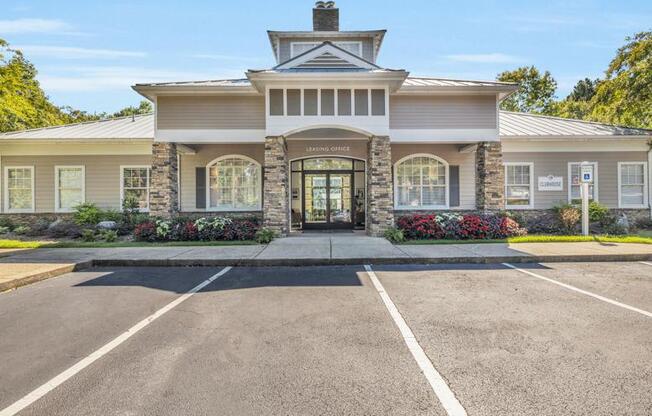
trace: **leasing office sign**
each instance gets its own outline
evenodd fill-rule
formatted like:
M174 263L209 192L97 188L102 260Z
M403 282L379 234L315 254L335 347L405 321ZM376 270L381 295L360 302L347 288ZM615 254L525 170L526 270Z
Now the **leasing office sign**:
M554 176L549 174L548 176L544 176L538 177L538 191L563 191L563 177Z

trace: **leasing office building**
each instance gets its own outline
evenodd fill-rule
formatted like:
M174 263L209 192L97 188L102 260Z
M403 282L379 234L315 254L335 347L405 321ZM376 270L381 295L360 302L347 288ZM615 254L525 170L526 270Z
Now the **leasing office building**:
M383 68L377 63L386 31L339 31L339 10L331 3L318 2L313 11L313 31L268 31L277 65L271 69L246 71L246 79L139 84L133 88L155 104L156 114L10 133L0 135L2 215L26 216L64 214L84 200L106 208L119 208L126 195L138 198L142 208L154 215L252 213L262 216L266 226L285 234L293 229L359 228L378 236L403 212L518 209L533 212L579 197L579 162L593 162L597 176L590 195L609 207L636 216L650 216L650 141L652 131L499 111L499 102L517 89L512 83L410 77L407 71Z

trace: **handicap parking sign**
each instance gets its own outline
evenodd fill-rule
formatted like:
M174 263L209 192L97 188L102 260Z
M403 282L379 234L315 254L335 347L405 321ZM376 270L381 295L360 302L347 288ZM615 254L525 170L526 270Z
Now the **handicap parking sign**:
M581 181L584 183L592 183L593 181L594 169L593 165L589 164L585 164L587 165L581 165Z

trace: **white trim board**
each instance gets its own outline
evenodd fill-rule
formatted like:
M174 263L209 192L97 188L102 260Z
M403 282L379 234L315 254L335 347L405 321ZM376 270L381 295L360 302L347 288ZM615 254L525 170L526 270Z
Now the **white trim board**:
M155 141L160 142L195 143L264 143L266 135L265 129L173 129L159 129Z
M579 152L626 152L630 151L635 152L647 152L649 147L646 141L642 140L614 139L579 140L571 137L565 140L517 140L501 138L503 153L521 153Z
M489 142L499 142L498 130L494 129L393 129L389 128L389 134L391 142L412 143L466 143Z

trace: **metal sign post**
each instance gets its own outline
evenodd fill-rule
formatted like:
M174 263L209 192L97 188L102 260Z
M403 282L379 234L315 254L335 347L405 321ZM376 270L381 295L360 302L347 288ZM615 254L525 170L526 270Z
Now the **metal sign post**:
M587 162L582 162L580 169L581 192L582 206L582 235L587 236L589 235L589 186L594 182L594 172L593 165Z

